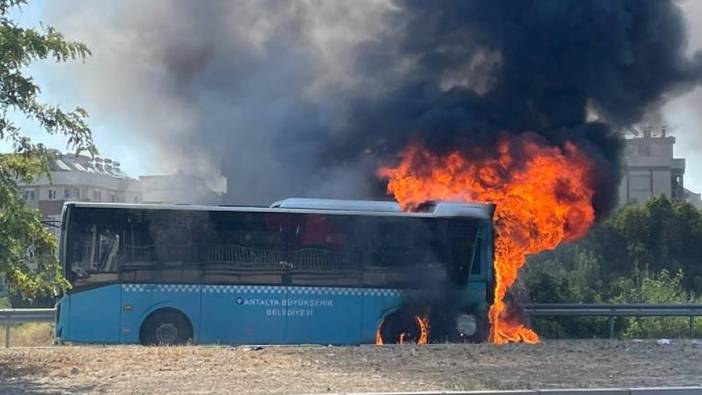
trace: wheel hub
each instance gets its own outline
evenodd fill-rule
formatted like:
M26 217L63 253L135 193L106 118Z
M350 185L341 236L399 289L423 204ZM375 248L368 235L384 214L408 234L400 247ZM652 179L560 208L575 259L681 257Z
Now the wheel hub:
M171 344L175 343L178 337L178 329L173 324L169 323L163 323L157 327L156 332L156 339L158 343L163 344Z

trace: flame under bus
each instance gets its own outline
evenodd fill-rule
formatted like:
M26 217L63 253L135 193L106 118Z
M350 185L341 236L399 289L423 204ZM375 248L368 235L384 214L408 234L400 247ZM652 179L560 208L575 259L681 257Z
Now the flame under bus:
M349 201L318 199L287 199L265 208L246 207L72 203L65 204L61 242L61 258L65 275L74 287L58 303L56 334L58 341L101 343L153 343L290 344L346 344L416 342L422 337L434 342L461 338L483 341L488 333L486 314L492 295L492 206L480 204L436 203L420 207L421 212L405 213L393 202Z

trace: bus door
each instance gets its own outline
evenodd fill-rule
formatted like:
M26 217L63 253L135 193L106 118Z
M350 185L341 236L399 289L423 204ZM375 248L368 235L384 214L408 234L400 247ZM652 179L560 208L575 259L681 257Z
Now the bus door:
M288 291L285 285L288 267L285 260L285 227L287 223L287 213L210 211L209 228L203 234L199 256L203 269L202 301L200 331L200 343L252 344L280 344L285 342L285 333Z
M493 290L490 286L490 276L492 260L491 222L485 220L460 218L449 221L449 237L451 257L451 276L453 284L463 291L462 304L460 308L464 318L458 317L461 327L460 331L474 341L484 341L489 331L488 308L491 303Z
M477 233L474 256L470 274L469 285L469 289L473 294L475 299L480 301L476 303L481 309L486 310L492 304L494 297L493 258L493 244L492 227L490 222L483 222L480 226Z
M356 344L361 340L363 292L362 285L363 249L358 241L363 233L362 229L356 229L359 224L356 216L321 214L296 214L290 214L287 235L287 248L286 263L289 269L286 278L288 286L286 343L343 344Z

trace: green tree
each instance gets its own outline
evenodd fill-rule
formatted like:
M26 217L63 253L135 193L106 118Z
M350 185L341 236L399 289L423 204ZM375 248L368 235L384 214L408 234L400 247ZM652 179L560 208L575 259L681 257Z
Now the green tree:
M673 202L662 196L649 201L644 205L629 205L615 213L594 230L592 235L593 245L603 263L602 266L608 268L608 274L616 276L631 276L641 282L641 273L648 272L658 273L664 269L674 273L681 269L685 274L681 285L697 292L702 291L702 217L699 211L687 202Z
M10 291L17 292L27 297L32 297L42 293L49 293L68 286L62 276L56 256L56 241L43 225L37 212L25 206L19 192L18 183L26 182L40 175L48 175L48 153L42 145L33 143L12 120L22 116L33 121L48 134L65 136L69 150L95 152L91 132L86 122L87 114L81 107L67 112L58 107L41 103L39 99L40 88L26 72L28 66L35 62L50 59L59 62L77 59L84 60L91 53L84 44L67 40L52 27L30 28L21 27L9 17L9 12L25 4L27 0L0 0L0 140L12 145L12 152L0 155L0 273Z
M618 210L594 227L585 238L561 246L555 250L531 257L520 275L520 280L529 291L533 303L602 303L625 302L658 303L683 303L693 300L691 295L702 294L702 214L692 204L660 197L641 205L628 205ZM546 337L586 337L607 335L606 320L561 317L536 319L533 326ZM686 318L618 319L616 328L624 336L671 336L687 332Z

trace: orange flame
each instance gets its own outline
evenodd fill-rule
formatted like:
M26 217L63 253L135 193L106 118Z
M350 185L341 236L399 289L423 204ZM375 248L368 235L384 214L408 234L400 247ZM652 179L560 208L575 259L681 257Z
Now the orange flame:
M495 343L524 342L534 343L539 341L538 335L509 313L504 297L516 280L519 269L524 265L527 256L557 247L562 242L582 237L594 221L595 215L592 200L594 189L592 185L592 163L574 144L566 143L563 148L544 145L528 134L518 137L503 136L499 142L495 156L473 160L460 152L438 155L428 150L418 143L411 144L402 152L399 166L382 168L378 172L379 176L388 179L387 190L404 209L410 209L428 200L454 200L496 203L495 222L496 237L494 265L496 281L494 295L494 302L489 311L491 325L490 340Z
M417 340L417 344L422 345L427 344L429 339L429 324L427 316L421 317L416 315L415 320L419 329L419 337Z

